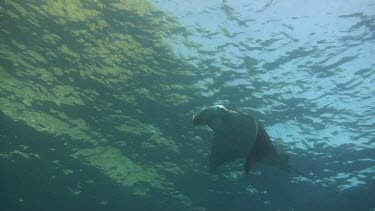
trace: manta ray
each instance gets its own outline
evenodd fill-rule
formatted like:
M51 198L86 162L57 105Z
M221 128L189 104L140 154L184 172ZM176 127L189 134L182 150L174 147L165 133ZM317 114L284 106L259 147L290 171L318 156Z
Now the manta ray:
M192 122L194 126L205 125L209 126L214 132L214 138L212 144L211 154L209 160L209 172L211 173L226 162L238 159L245 159L244 166L245 173L248 174L255 163L260 162L264 164L272 166L288 172L293 172L298 174L325 188L350 200L351 198L341 194L340 192L316 180L310 176L289 165L289 156L278 151L273 144L269 136L262 125L257 119L250 115L239 113L226 108L222 105L215 105L202 111L198 114L193 116Z
M236 112L228 109L222 105L216 105L203 110L198 114L193 116L193 126L204 125L208 125L214 132L214 136L209 163L209 171L210 173L226 162L237 159L245 159L244 168L245 173L248 174L255 163L259 162L276 167L283 170L290 172L289 157L288 155L278 152L274 146L269 136L262 125L253 116Z

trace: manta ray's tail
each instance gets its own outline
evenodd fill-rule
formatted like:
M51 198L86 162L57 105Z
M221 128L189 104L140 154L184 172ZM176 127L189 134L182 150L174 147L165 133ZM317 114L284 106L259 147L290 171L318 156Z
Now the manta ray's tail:
M325 184L314 178L310 175L304 172L303 172L289 164L289 154L279 153L279 165L280 163L279 168L285 170L290 173L294 173L299 175L307 179L333 193L337 194L346 199L352 201L353 199L352 197L345 194Z
M358 204L358 198L351 195L347 195L345 192L341 192L333 188L322 183L303 172L295 168L291 167L291 170L296 173L308 179L314 183L319 185L324 188L325 188L333 193L334 193L348 201L349 201L353 204ZM362 205L360 203L358 209L364 209L364 207L367 211L367 207Z
M306 178L316 184L319 185L324 188L346 198L347 198L346 195L344 195L340 192L333 188L328 186L321 182L315 179L309 175L303 172L296 168L290 166L290 170L292 170L289 172L293 172L301 176Z
M334 189L315 179L309 175L303 172L296 168L291 166L289 163L289 158L290 158L288 154L280 153L279 155L282 169L283 169L291 173L293 172L301 176L306 178L314 183L319 185L337 194L342 195L340 192Z
M294 173L306 178L314 183L323 187L329 190L338 194L342 194L341 193L334 189L315 179L309 175L290 165L289 162L289 155L284 153L279 153L279 157L281 158L279 162L280 162L282 169L287 171L290 173Z
M289 172L291 172L291 166L289 164L289 160L290 156L287 154L280 154L281 160L284 166L286 166L286 170Z
M286 171L290 173L292 173L292 167L291 167L289 162L290 160L290 156L288 154L282 153L276 153L275 156L271 158L274 166L284 171Z

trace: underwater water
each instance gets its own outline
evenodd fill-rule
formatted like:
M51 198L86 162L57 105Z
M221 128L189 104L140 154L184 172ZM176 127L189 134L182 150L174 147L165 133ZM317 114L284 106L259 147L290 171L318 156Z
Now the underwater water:
M42 0L34 1L2 0L0 7L0 210L231 210L235 211L258 210L375 210L375 71L375 2L370 0L306 0L229 1L131 0ZM236 111L255 116L264 126L274 143L290 155L290 165L320 184L314 182L300 174L286 172L257 163L248 175L243 173L243 160L229 162L211 174L207 172L213 134L207 127L194 128L191 117L203 109L216 104L222 104Z

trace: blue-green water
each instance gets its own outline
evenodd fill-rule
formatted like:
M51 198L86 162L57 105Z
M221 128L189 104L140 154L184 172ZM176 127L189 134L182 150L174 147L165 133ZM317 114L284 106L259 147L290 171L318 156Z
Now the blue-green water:
M375 188L375 2L369 0L349 1L224 1L133 1L129 0L107 1L51 1L43 0L31 2L4 0L0 5L0 210L289 210L374 210ZM191 117L202 109L215 104L223 104L239 112L251 114L259 119L276 145L280 145L290 155L291 165L329 188L323 187L297 174L288 173L259 164L255 166L250 175L243 174L243 160L228 163L213 174L208 173L208 161L212 136L212 131L192 127Z

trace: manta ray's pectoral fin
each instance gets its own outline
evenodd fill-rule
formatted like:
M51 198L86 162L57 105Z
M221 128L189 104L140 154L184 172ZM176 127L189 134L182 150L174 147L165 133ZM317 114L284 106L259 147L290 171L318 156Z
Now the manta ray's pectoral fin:
M266 154L263 149L263 145L262 141L257 139L253 147L250 151L246 159L244 167L245 169L245 173L248 174L249 174L250 171L253 164L260 160L264 158Z
M248 174L249 174L250 171L252 166L256 161L256 160L255 156L249 156L246 160L244 167L245 169L245 173Z
M269 155L271 154L275 154L276 152L268 135L265 130L261 124L256 124L258 125L257 129L258 129L254 146L251 149L248 154L244 165L246 175L247 174L249 173L251 168L254 163L263 159Z
M209 172L211 173L219 166L227 161L233 160L239 158L238 153L238 149L234 145L227 141L225 136L221 136L217 134L215 134L214 141L213 139L211 153L209 163Z

